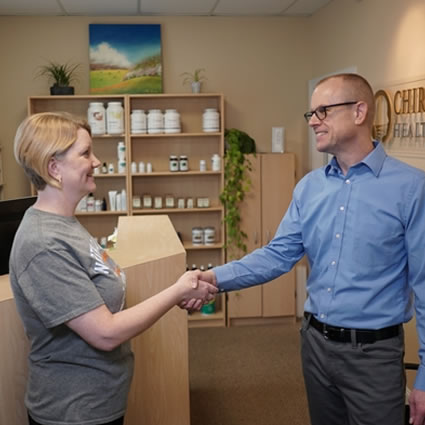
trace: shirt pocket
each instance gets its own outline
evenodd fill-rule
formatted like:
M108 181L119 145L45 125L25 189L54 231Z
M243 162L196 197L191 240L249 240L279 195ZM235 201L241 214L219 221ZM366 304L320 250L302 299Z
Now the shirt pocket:
M395 261L400 261L404 256L405 251L404 238L404 230L399 220L387 214L368 214L360 217L356 220L353 253L353 258L356 263L370 267L375 266L386 266L391 264Z

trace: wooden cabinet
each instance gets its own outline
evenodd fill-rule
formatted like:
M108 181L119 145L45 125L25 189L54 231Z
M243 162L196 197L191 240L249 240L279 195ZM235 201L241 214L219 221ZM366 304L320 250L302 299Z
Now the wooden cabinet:
M216 153L223 159L224 151L224 99L222 94L157 94L153 95L71 96L44 96L30 97L28 101L29 114L48 111L66 111L86 118L89 102L103 102L105 106L110 101L120 101L124 108L125 130L122 135L112 135L93 136L94 152L102 163L113 163L117 171L117 146L119 141L124 141L126 148L126 173L96 174L97 189L94 195L96 199L107 199L108 211L77 213L78 218L93 236L100 238L111 234L117 225L118 217L122 215L167 214L180 237L187 254L186 261L190 269L194 263L198 268L202 265L206 268L208 264L217 265L224 263L224 231L223 224L224 210L219 200L224 180L223 167L218 171L211 171L211 157ZM130 122L133 109L143 109L146 113L151 109L176 109L180 115L181 133L131 134ZM190 326L226 326L226 307L224 297L219 295L216 304L216 313L208 315L194 314L189 317ZM202 122L203 111L208 108L216 108L220 115L220 127L218 132L204 132ZM194 227L206 228L211 226L215 231L215 244L192 245L192 231ZM125 211L109 211L108 190L120 191L126 189L127 207ZM162 198L162 209L133 207L133 197L142 197L148 195ZM189 171L169 171L169 155L188 155ZM143 162L152 164L152 172L131 173L131 163ZM173 196L175 208L165 208L165 195ZM199 198L208 198L209 206L198 206L197 202ZM206 160L207 171L200 171L200 160ZM177 199L184 199L185 208L177 208ZM193 208L187 208L187 201L190 197L193 201Z
M290 153L280 154L259 154L255 157L251 155L252 171L250 175L252 185L250 190L241 206L241 220L242 229L248 234L247 245L249 252L266 244L273 238L279 224L287 209L292 198L292 193L295 183L295 155ZM228 320L230 325L255 321L259 319L263 321L274 318L295 317L295 269L269 283L238 291L228 293Z

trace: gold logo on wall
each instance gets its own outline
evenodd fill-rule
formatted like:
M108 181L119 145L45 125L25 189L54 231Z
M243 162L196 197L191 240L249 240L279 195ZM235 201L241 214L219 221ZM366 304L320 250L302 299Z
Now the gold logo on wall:
M389 90L380 89L375 94L375 105L376 109L373 127L373 135L374 139L384 142L391 140L398 140L402 142L416 143L425 141L425 87L414 87L412 88L401 88L393 93Z
M383 90L378 90L375 94L375 117L373 127L373 138L380 141L385 142L392 138L393 120L393 106L392 102L391 97L387 91Z

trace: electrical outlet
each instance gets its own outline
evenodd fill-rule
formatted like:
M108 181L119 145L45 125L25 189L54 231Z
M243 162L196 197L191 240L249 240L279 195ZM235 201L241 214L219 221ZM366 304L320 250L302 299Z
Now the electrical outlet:
M283 153L284 151L284 127L272 127L272 152L276 152Z

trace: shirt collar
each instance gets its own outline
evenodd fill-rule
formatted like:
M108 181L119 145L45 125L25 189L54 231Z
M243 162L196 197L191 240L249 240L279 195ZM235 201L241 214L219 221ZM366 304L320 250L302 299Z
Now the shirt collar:
M387 155L381 143L377 141L373 141L374 149L362 160L357 164L363 164L367 166L377 178L382 168L384 162ZM340 168L334 155L324 169L324 170L327 177L332 170L332 174L340 172Z

